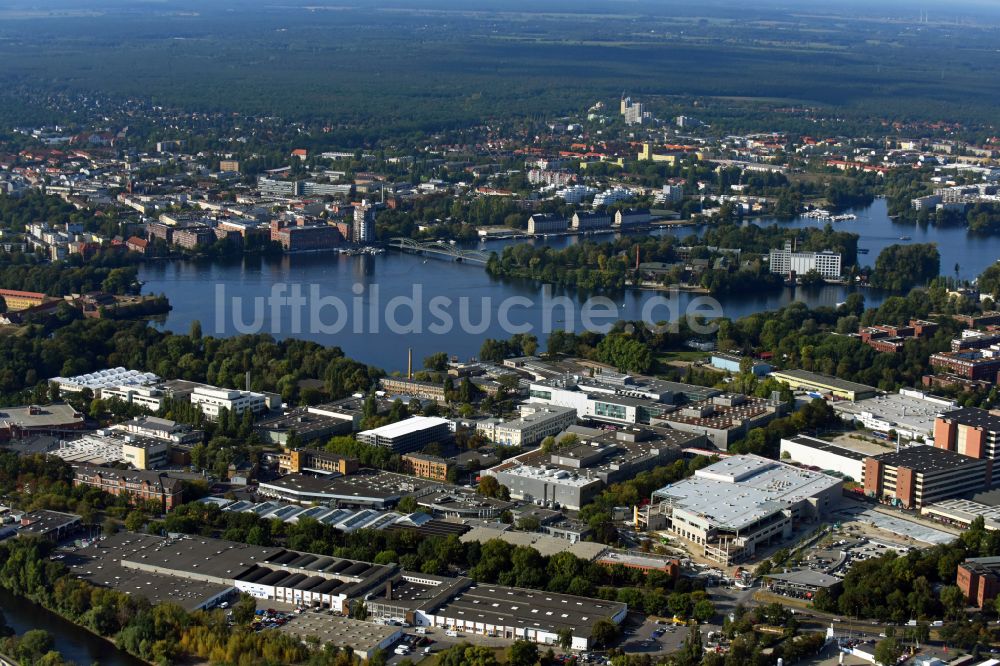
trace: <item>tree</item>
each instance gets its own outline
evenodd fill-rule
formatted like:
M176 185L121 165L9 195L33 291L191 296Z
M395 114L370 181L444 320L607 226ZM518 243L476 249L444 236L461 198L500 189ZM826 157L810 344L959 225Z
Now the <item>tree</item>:
M573 633L570 628L561 628L557 633L557 644L564 649L569 649L572 645Z
M605 648L609 647L614 643L618 636L618 627L612 621L605 619L601 619L596 622L593 627L591 637L595 644Z
M713 603L707 599L702 599L696 603L692 612L693 617L700 622L708 622L715 614L716 610Z
M397 505L397 510L403 513L412 513L416 511L418 507L416 499L410 495L406 495L400 499Z
M425 369L435 371L443 371L447 369L448 360L448 356L446 352L437 352L424 358L423 365Z
M105 536L115 535L118 532L119 528L118 522L111 518L106 518L102 526L102 531Z
M877 643L875 647L874 654L875 661L882 666L894 666L899 660L903 653L902 647L895 638L885 638Z
M232 619L235 624L242 625L249 625L255 616L256 608L256 599L249 594L243 593L232 609Z
M532 642L525 640L517 640L512 644L509 654L509 666L534 666L538 660L539 655L537 646Z

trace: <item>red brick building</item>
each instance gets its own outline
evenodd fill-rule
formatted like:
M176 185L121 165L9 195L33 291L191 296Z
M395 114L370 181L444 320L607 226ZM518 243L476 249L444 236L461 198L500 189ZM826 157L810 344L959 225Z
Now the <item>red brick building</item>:
M155 501L160 503L165 512L181 503L183 492L181 481L158 472L139 470L121 470L83 463L73 464L74 475L73 486L90 486L116 496L128 495L133 503L140 501Z
M1000 557L986 557L982 558L970 558L958 565L956 585L962 590L971 605L981 608L991 603L1000 592Z

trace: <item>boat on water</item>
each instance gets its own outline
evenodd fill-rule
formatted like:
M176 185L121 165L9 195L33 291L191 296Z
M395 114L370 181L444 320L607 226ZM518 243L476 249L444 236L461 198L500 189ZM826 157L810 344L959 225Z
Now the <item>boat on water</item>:
M899 240L906 241L912 240L912 237L908 236L901 236L900 235Z

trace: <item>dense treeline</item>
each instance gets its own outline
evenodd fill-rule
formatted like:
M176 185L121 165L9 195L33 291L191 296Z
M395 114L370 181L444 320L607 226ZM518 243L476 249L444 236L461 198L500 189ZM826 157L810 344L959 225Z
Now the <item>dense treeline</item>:
M904 291L916 286L923 286L940 275L940 254L935 244L898 244L889 246L880 252L870 279L871 285L878 288L896 291Z
M138 289L137 268L124 250L107 250L85 259L80 255L71 255L68 259L49 263L34 255L10 254L0 256L0 288L34 291L60 297L73 293L84 293L94 291L103 291L114 294L135 293Z
M125 322L100 319L88 319L74 322L56 331L49 337L40 337L31 329L25 335L0 337L0 357L6 360L0 369L0 395L9 401L24 401L28 396L19 393L36 389L47 390L41 380L56 376L70 376L116 366L153 372L164 378L180 378L227 387L244 387L246 373L250 372L252 389L277 391L287 400L295 402L300 393L299 380L320 379L324 381L324 392L331 397L342 397L358 390L367 390L382 373L376 369L346 358L341 349L295 339L277 340L268 335L244 335L221 339L201 336L200 326L195 326L189 335L157 331L143 322Z

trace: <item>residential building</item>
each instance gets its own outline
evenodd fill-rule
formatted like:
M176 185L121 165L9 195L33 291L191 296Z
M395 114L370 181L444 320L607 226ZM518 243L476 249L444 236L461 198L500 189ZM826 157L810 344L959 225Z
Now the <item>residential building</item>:
M578 212L573 215L571 222L572 229L579 231L602 229L607 229L611 228L614 219L610 214L597 212Z
M376 237L376 228L375 224L376 212L375 206L364 199L361 204L354 207L353 223L352 228L352 242L359 244L367 244L375 241Z
M620 209L614 213L614 226L620 228L630 228L648 224L653 219L649 209L627 208L629 209Z
M271 221L270 234L271 241L280 243L283 249L288 252L322 251L337 247L342 241L342 236L338 228L324 223L293 225L289 225L277 220Z
M450 421L444 418L436 417L413 416L401 421L374 429L358 433L357 438L359 442L369 445L387 447L398 453L405 453L418 450L431 443L443 443L451 440L453 435Z
M565 232L569 226L569 220L552 213L535 213L529 217L528 226L527 230L529 234L539 234Z
M771 249L769 263L771 273L785 275L793 273L801 275L814 271L824 278L839 278L842 271L841 263L842 259L841 255L831 251L815 252L801 252L793 250L793 245L791 241L786 241L783 249Z
M842 491L842 480L755 455L736 455L696 471L693 476L655 491L644 518L650 529L664 529L700 548L703 557L727 566L752 559L758 548L790 538L799 524L818 520L838 507Z
M172 239L173 244L190 250L194 250L201 246L210 245L215 242L216 238L214 230L210 227L205 225L193 225L180 228L175 228L173 231Z
M918 509L927 504L990 488L992 484L992 460L973 458L951 451L934 447L918 445L866 458L863 479L865 494L876 499L910 509Z

